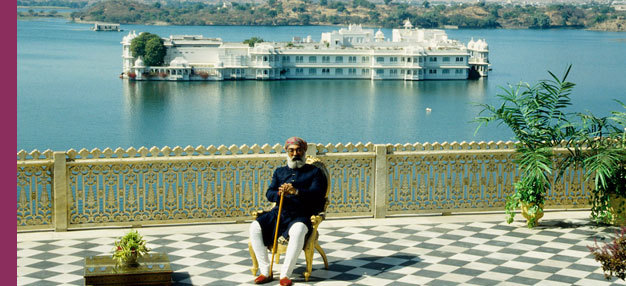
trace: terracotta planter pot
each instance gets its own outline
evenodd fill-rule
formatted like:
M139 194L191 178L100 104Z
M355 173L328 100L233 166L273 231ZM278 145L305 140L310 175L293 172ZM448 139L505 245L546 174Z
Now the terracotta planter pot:
M615 195L617 194L609 194L609 210L611 213L613 218L611 222L612 225L626 226L626 197Z
M528 209L533 206L534 206L534 203L528 203L520 202L521 204L522 215L525 217L529 226L531 225L535 226L539 224L539 219L541 219L542 218L544 214L543 209L543 203L539 206L540 208L536 214L532 215L528 213Z

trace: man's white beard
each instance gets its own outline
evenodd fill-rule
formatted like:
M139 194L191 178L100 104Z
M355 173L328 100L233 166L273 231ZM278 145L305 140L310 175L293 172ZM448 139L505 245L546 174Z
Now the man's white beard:
M306 158L303 156L299 158L303 160L294 160L288 156L287 159L287 163L288 167L292 169L299 168L303 167L306 163L304 158Z

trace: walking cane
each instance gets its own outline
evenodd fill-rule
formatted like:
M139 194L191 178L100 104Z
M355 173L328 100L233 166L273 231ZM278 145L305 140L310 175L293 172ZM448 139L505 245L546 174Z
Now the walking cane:
M274 238L272 250L272 257L270 262L269 277L272 278L273 276L272 270L274 262L274 259L277 247L277 242L279 225L282 208L284 193L283 191L280 196L279 208L278 212L277 221L275 229L275 233Z

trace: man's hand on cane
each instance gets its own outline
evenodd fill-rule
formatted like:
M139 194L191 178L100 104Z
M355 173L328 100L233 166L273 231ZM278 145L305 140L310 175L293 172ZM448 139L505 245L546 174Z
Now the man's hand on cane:
M296 195L298 194L298 190L294 188L292 184L290 183L285 183L278 188L278 194L280 195L284 193L285 194Z

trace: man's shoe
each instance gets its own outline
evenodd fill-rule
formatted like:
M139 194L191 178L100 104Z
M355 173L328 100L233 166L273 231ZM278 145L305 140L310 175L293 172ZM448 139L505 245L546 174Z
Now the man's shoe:
M292 285L292 281L287 277L285 277L280 279L279 284L282 286L290 286Z
M262 284L267 283L271 281L272 281L272 277L268 277L264 275L259 275L254 281L255 284Z

